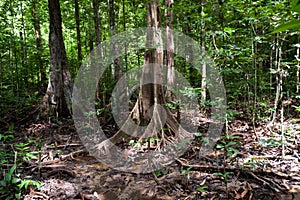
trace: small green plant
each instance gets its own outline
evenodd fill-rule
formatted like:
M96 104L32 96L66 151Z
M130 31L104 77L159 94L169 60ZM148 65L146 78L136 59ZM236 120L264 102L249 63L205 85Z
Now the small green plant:
M181 104L179 100L175 101L172 101L169 103L164 104L169 108L173 110L179 109L177 108L181 106Z
M278 139L278 140L271 138L266 139L268 140L263 139L259 141L260 145L264 146L277 147L283 145L281 144L287 145L287 144L286 142L282 142L282 141Z
M165 168L163 168L158 170L157 170L154 172L156 176L162 176L167 174L168 172L169 171Z
M190 173L189 173L192 168L192 166L189 167L185 169L182 169L181 172L181 174L186 175L188 180L190 179Z
M224 152L225 156L229 155L230 156L234 155L235 153L239 154L241 152L235 148L234 148L237 144L238 146L238 142L237 142L233 140L237 140L240 138L227 134L229 135L222 136L221 139L220 144L219 142L216 146L217 149L219 149Z
M32 159L36 159L38 152L31 151L30 147L36 147L40 148L42 145L42 143L35 140L35 138L30 138L25 142L21 142L15 143L14 140L15 139L14 135L15 133L13 123L8 128L8 129L5 133L0 135L0 160L1 158L0 165L0 169L2 173L0 175L0 195L1 199L9 200L12 199L20 199L23 191L28 189L28 186L31 186L39 188L41 187L41 183L27 178L23 178L17 173L17 169L18 165L22 165L24 161L27 161Z
M300 113L300 106L293 106L291 107L295 108L296 111Z
M142 142L137 140L131 140L128 142L128 146L129 145L135 148L140 149L142 146Z
M23 180L18 177L20 175L15 175L15 170L16 172L17 165L13 165L5 175L4 173L4 177L3 180L0 180L0 192L1 196L5 198L5 200L16 199L20 199L21 197L21 193L23 189L27 190L29 185L37 187L40 191L41 187L41 183L37 181L24 179Z
M184 94L182 95L186 96L190 98L196 98L200 95L202 90L201 89L201 88L185 87L184 90L179 91L182 93L180 94Z
M215 176L221 177L224 182L227 182L228 178L228 176L233 174L233 172L225 172L223 173L217 172L212 174Z
M205 192L208 187L209 186L204 185L204 186L199 187L195 190L202 192L202 193Z
M18 189L17 184L19 181L19 179L13 177L13 173L14 173L16 169L16 165L13 165L10 169L4 176L3 180L0 181L0 191L1 195L4 195L6 200L12 199L15 198L20 199L20 192Z
M223 159L224 164L223 165L223 173L219 172L213 174L213 175L221 177L226 186L226 193L227 197L229 197L228 188L228 176L234 173L230 172L227 172L225 167L227 162L226 158L229 156L230 157L230 161L231 163L234 159L234 157L233 156L240 153L238 149L235 147L240 145L239 138L230 134L225 134L227 135L221 136L221 140L219 142L216 146L216 148L222 150L220 151L224 152Z
M225 184L226 186L226 192L227 198L229 197L228 184L228 179L229 175L232 175L233 173L234 172L230 172L224 171L224 173L219 172L215 173L212 174L215 176L217 176L221 178Z
M242 167L242 169L248 168L249 169L254 169L259 167L264 168L265 168L266 164L266 163L263 159L259 158L251 158L251 159L244 163Z

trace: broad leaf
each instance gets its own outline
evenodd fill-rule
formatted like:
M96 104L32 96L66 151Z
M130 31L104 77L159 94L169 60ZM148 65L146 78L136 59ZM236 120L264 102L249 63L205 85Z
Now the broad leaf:
M288 22L277 27L272 33L276 33L281 32L288 30L298 30L296 29L300 30L300 20L293 20L289 22Z
M293 0L291 3L292 11L297 12L299 15L300 13L300 0Z

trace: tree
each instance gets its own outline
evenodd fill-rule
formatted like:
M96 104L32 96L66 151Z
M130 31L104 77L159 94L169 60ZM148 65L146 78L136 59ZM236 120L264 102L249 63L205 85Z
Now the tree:
M160 29L161 24L160 7L159 0L153 0L146 3L147 15L147 25L148 27L146 48L144 56L144 66L142 70L142 75L140 83L140 90L138 98L132 110L130 115L116 134L110 138L102 142L97 148L100 149L104 148L104 150L108 149L110 145L118 143L129 138L129 135L125 134L129 132L131 136L139 136L140 139L148 138L149 136L153 137L161 138L161 143L166 144L167 140L163 140L168 136L179 134L179 127L178 123L170 109L166 105L165 92L163 86L163 74L162 66L163 64L163 48L162 37ZM132 121L141 126L148 126L146 131L141 134L139 129L137 128L133 130ZM165 114L161 112L161 105L164 109ZM184 130L182 137L188 133ZM153 131L157 135L153 136ZM170 59L166 62L170 63ZM172 58L172 55L168 58ZM169 131L162 131L167 130Z
M207 3L203 0L201 0L201 46L202 52L205 52L205 31L204 10L204 5ZM201 95L201 99L202 101L206 101L206 88L207 84L206 81L207 77L206 70L206 63L204 62L202 66L202 74L201 91L202 89Z
M167 69L167 81L168 85L173 86L175 81L174 78L175 78L174 59L174 49L173 30L172 24L173 22L173 12L171 9L173 4L173 0L165 0L165 5L167 9L165 10L166 24L166 44L165 50L166 48L165 55L165 65ZM170 91L170 88L167 87L167 91ZM167 94L167 96L170 96L170 94Z
M36 41L36 50L37 48L36 55L36 61L39 68L40 74L40 83L42 88L42 92L45 92L47 87L47 83L46 70L43 62L41 58L42 56L43 49L42 44L42 40L40 24L40 19L37 7L38 3L38 1L37 0L33 0L31 6L31 12L34 29L35 33Z
M110 37L113 37L117 32L117 26L115 22L115 5L114 7L115 2L114 0L110 0L108 1L109 15L110 33ZM118 57L114 62L112 65L112 78L118 80L122 77L123 73L122 65L121 64L122 60L121 57ZM112 50L114 54L119 54L119 48L117 44L112 44L111 47L111 52Z
M50 19L50 32L49 36L50 58L50 69L49 80L47 90L43 100L44 107L48 113L52 106L57 117L66 117L70 116L69 103L70 103L72 86L71 75L68 69L68 62L66 54L62 32L62 21L59 0L48 0L48 4Z
M81 63L82 59L82 54L81 39L80 22L79 9L79 5L78 0L74 0L75 10L75 15L76 25L77 41L77 54L78 62Z

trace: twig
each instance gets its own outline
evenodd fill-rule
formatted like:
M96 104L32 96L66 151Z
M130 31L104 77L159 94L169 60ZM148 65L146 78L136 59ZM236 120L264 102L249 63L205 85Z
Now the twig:
M66 155L61 155L60 159L63 160L65 160L69 158L74 159L74 157L72 157L76 154L78 154L82 153L87 152L86 149L82 149L68 154Z
M83 144L77 143L73 144L62 145L54 146L49 146L43 147L46 149L50 149L61 148L70 147L83 146Z
M28 194L32 197L36 197L35 196L38 198L43 197L43 199L47 199L51 198L47 195L43 193L35 191L31 188L30 189L30 194Z
M280 190L279 190L271 185L271 184L259 177L252 172L246 172L256 179L263 183L263 185L265 185L274 190L277 192L280 192Z
M283 172L268 170L254 170L242 169L228 166L224 166L224 168L223 167L221 168L229 171L240 171L243 173L247 173L264 174L276 176L282 178L299 181L299 178L296 178L290 175L284 174ZM180 159L176 159L182 166L187 167L191 167L190 171L191 170L197 171L204 170L210 170L219 171L220 169L220 167L219 166L203 165L191 165L187 163L185 163Z
M156 172L152 172L152 177L153 175L155 181L159 186L160 184L160 182L157 177L155 173Z
M59 169L54 169L51 171L47 173L46 172L46 177L48 177L58 173L63 172L63 174L67 174L72 177L75 178L76 176L76 174L72 171L68 169L62 168L57 168Z

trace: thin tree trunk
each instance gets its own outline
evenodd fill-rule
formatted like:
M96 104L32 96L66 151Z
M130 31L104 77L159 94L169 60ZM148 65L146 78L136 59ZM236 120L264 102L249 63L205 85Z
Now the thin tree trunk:
M57 117L69 117L71 113L70 112L69 108L71 97L71 90L72 86L71 77L70 73L68 69L68 64L65 47L62 34L62 22L60 8L59 0L48 0L48 4L50 19L50 33L49 37L50 55L50 70L49 81L47 91L43 101L45 108L49 111L50 107L54 107L54 110Z
M20 3L21 14L22 28L22 32L20 32L20 37L22 41L22 68L25 69L25 73L22 76L23 80L21 80L21 84L24 79L25 87L28 88L29 88L29 84L28 80L29 78L28 67L27 54L26 39L27 41L26 34L26 26L24 18L24 15L23 4L21 0ZM32 74L31 72L30 74Z
M201 18L202 16L201 23L201 49L204 54L205 51L205 25L204 16L205 18L204 10L205 0L201 0ZM203 62L202 67L202 73L201 90L201 100L202 102L206 100L206 89L207 85L206 80L206 62Z
M300 68L300 47L297 47L297 64L296 79L296 94L299 94L299 78L300 72L299 74Z
M273 42L274 44L271 48L270 55L270 69L272 70L274 65L273 61L273 57L274 51L276 45L275 44L275 37L273 36L272 40L272 44ZM269 96L271 96L272 92L272 73L270 73L269 81L270 87L269 92Z
M93 25L94 17L91 12L90 14L89 12L88 17L88 27L89 25L88 31L89 29L88 34L88 38L89 38L88 42L89 48L89 50L91 53L94 47L94 35L92 30L95 30L96 29L94 23ZM93 5L90 4L92 10L93 9L94 9Z
M125 5L125 0L122 0L122 5L123 21L123 31L126 31L126 20ZM128 69L128 65L127 50L127 46L125 46L124 58L125 62L125 71L129 70Z
M76 25L77 41L77 58L80 65L82 60L82 55L81 38L80 23L79 6L78 0L74 0L75 8L75 17Z
M100 27L101 27L100 23L99 12L99 0L93 0L93 4L94 18L95 31L96 37L96 45L100 44L101 40L101 32Z
M37 0L33 0L31 6L31 12L33 23L34 28L35 32L36 44L36 52L35 56L36 62L39 68L40 78L41 92L45 92L47 87L47 82L46 71L42 58L43 49L42 46L42 39L40 25L40 20L38 12L38 8L36 6L38 5L38 1Z
M114 7L115 1L113 0L109 0L108 3L109 3L108 8L109 8L110 32L110 37L113 37L117 32L117 26L115 22L115 5ZM122 63L121 65L122 60L121 57L118 57L114 62L112 65L112 78L116 80L118 80L123 76L123 72ZM114 43L112 43L111 46L111 53L114 55L119 54L120 51L118 45Z
M171 89L175 82L175 78L174 59L174 48L173 29L172 25L173 21L173 12L171 9L173 4L173 0L165 0L166 12L165 10L166 26L166 42L165 46L166 44L165 50L166 48L165 55L165 64L167 72L167 91L166 95L167 97L171 97Z
M16 96L20 95L19 94L19 81L18 62L16 45L14 37L15 26L14 25L15 23L14 18L15 20L15 15L13 2L10 1L9 7L11 14L11 30L10 30L12 34L10 38L10 65L12 69L12 76L11 78L13 87L13 91Z
M274 103L274 108L272 120L272 124L276 119L278 106L280 99L282 91L281 92L282 87L282 83L283 75L281 66L282 54L282 43L284 42L281 42L281 44L277 44L276 51L277 70L276 80L277 86L276 91L276 95Z

